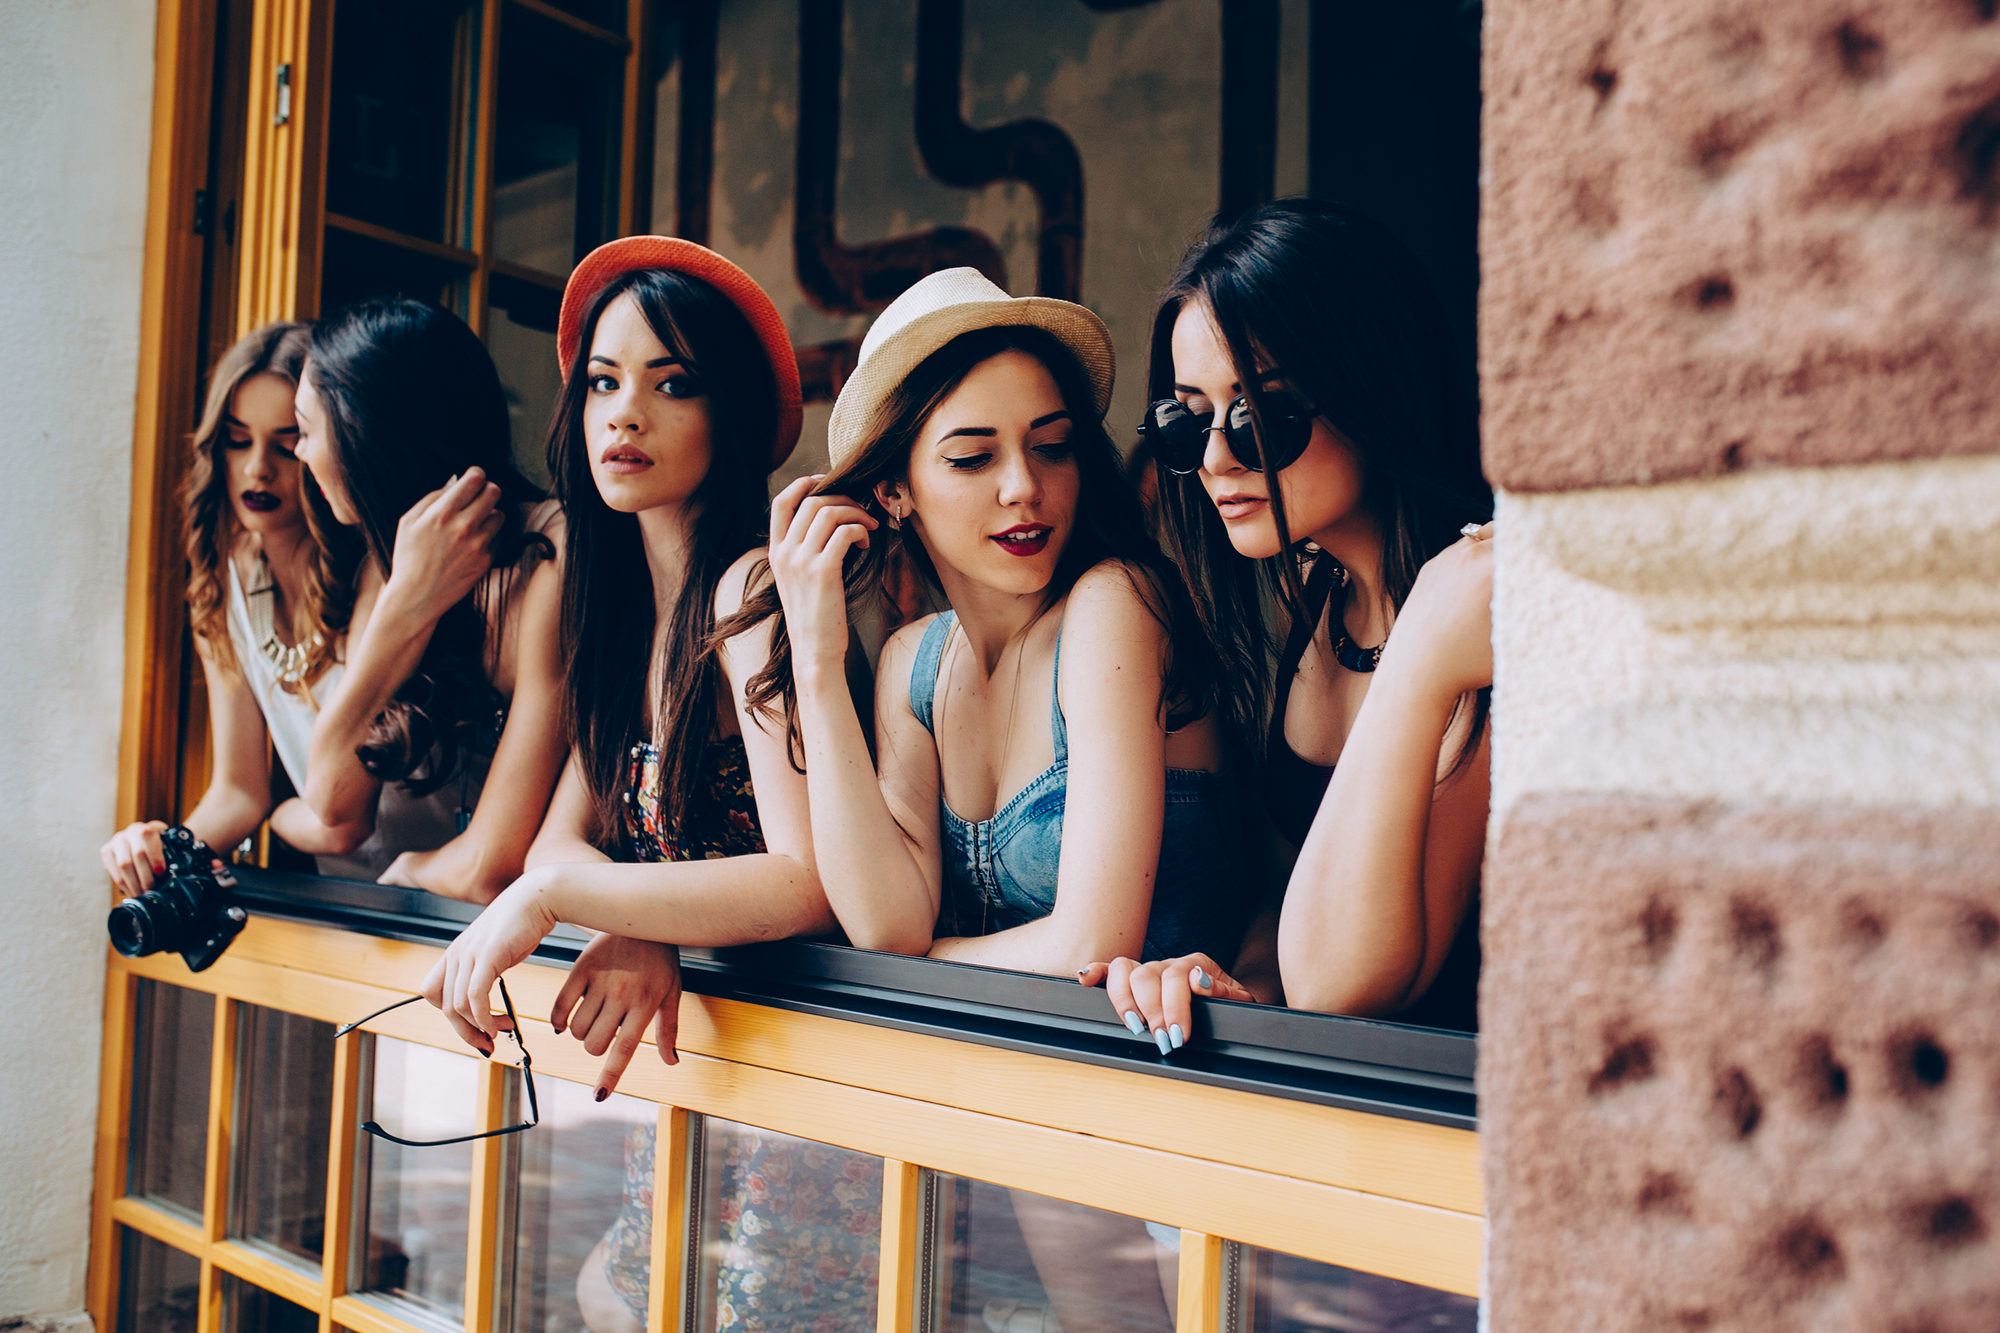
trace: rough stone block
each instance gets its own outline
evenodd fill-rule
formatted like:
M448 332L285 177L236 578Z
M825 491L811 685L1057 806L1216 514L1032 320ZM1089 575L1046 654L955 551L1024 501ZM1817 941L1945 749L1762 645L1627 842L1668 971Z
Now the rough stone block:
M2000 1324L2000 820L1987 811L1708 806L1619 796L1527 796L1510 814L1485 879L1481 1107L1490 1217L1489 1302L1494 1330L1655 1330L1972 1331Z
M2000 117L2000 4L1979 0L1492 0L1486 8L1480 340L1487 469L1497 485L1516 490L1558 490L1718 474L1743 467L1871 462L2000 450Z

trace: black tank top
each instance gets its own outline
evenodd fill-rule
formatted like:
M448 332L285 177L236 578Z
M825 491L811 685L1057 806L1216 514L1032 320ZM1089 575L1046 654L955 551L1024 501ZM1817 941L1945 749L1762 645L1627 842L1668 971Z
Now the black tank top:
M1302 846L1321 805L1334 769L1302 760L1285 740L1285 724L1290 692L1311 637L1325 618L1331 591L1341 583L1341 568L1332 558L1323 556L1316 559L1305 581L1306 614L1294 620L1277 671L1271 726L1267 743L1264 782L1267 809L1280 833L1296 846ZM1395 1022L1470 1031L1477 1031L1477 992L1480 963L1478 893L1474 897L1450 949L1430 988L1409 1007L1389 1017Z

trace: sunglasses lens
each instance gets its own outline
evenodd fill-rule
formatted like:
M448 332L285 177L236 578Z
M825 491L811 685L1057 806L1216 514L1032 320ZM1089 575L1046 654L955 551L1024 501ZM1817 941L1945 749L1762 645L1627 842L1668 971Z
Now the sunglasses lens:
M1258 471L1279 471L1289 466L1301 456L1310 440L1314 415L1311 409L1290 393L1274 390L1262 394L1264 432L1261 441L1255 428L1247 399L1240 397L1232 403L1227 420L1227 434L1233 453L1245 467Z
M1206 445L1207 432L1203 422L1176 399L1159 400L1148 407L1147 432L1154 445L1156 458L1169 472L1186 476L1199 470Z

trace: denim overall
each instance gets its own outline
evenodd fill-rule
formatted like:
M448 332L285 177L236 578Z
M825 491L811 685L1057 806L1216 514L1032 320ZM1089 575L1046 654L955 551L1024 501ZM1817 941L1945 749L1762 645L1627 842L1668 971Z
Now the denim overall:
M985 821L969 822L954 814L940 792L944 887L940 934L990 934L1049 915L1055 904L1067 787L1067 733L1057 688L1052 684L1053 762ZM1166 772L1163 830L1143 957L1148 962L1203 950L1219 958L1233 957L1243 926L1245 896L1232 871L1227 849L1235 829L1229 786L1221 774L1169 767ZM911 711L933 736L933 702L944 649L957 623L956 614L948 610L936 616L920 642L909 680ZM1055 651L1057 681L1060 667L1060 626Z

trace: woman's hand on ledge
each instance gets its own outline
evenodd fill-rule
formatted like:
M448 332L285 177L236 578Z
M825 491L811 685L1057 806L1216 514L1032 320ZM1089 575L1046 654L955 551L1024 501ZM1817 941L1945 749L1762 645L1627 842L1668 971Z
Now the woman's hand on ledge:
M132 824L115 835L100 850L100 860L123 896L132 897L148 892L156 878L165 876L165 859L161 835L168 826L162 821L152 820Z
M537 870L525 875L497 898L458 936L426 976L420 992L441 1009L461 1038L483 1054L491 1055L494 1039L509 1026L506 1017L491 1010L491 993L498 978L529 955L558 922L546 899L549 872Z
M655 1037L660 1057L668 1066L678 1063L675 1045L681 985L677 951L674 946L600 933L582 950L557 996L550 1017L557 1033L569 1030L593 1056L606 1056L594 1096L602 1102L614 1089L639 1047L647 1024L657 1016Z
M1192 1031L1191 996L1257 1003L1257 997L1222 970L1207 954L1196 953L1165 961L1142 963L1122 956L1107 963L1093 962L1079 972L1079 981L1086 986L1104 985L1112 1006L1135 1035L1151 1035L1163 1055L1182 1046Z

